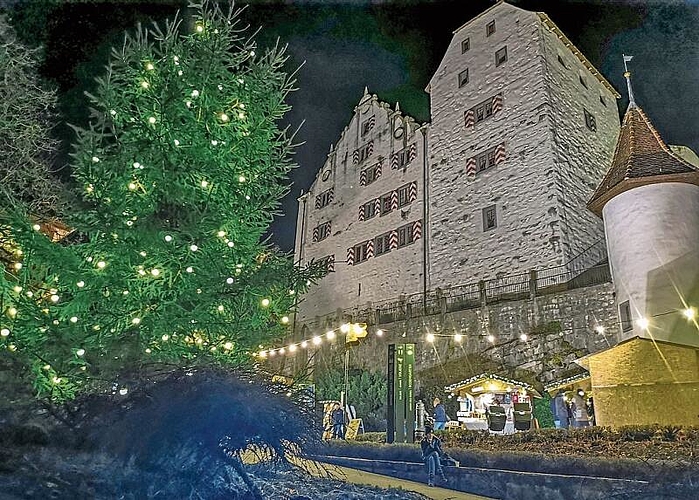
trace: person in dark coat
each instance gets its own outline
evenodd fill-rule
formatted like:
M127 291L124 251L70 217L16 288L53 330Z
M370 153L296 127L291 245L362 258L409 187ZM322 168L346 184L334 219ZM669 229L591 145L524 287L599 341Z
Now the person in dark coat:
M428 475L428 486L434 486L434 480L435 472L439 474L442 481L447 482L447 479L444 474L441 464L440 458L443 454L440 439L436 437L430 427L426 427L424 437L421 442L422 457L427 469Z
M332 434L332 438L339 439L344 439L344 433L345 417L344 412L339 403L335 403L333 407L331 415L332 419L333 430Z

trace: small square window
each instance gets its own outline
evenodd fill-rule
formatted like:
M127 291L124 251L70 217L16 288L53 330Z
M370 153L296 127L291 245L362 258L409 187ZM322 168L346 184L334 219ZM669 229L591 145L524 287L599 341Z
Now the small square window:
M367 260L368 258L368 242L364 242L359 244L354 247L354 264L357 264Z
M495 56L495 62L496 66L500 66L502 64L507 61L507 48L506 46L496 51Z
M381 215L384 215L391 212L391 198L392 198L391 194L388 194L381 197Z
M495 33L496 29L495 22L494 20L486 25L486 36L490 36Z
M466 39L462 41L461 46L461 50L462 54L470 50L470 38L466 38Z
M487 207L482 210L483 224L483 231L491 230L497 227L496 204L491 206Z
M400 248L408 245L414 241L413 236L413 224L408 224L397 229L398 237L398 248Z
M375 238L374 244L375 250L375 255L380 255L390 252L390 238L391 232L385 233Z
M375 200L371 200L363 205L364 215L365 220L372 218L377 215L377 212Z
M630 309L630 305L629 300L619 304L619 312L622 330L624 332L632 330L633 326L632 322Z
M579 80L582 85L586 88L588 88L588 85L585 79L582 75L579 75Z
M375 123L375 117L373 116L368 119L362 123L362 130L361 135L364 136L368 134L369 132L373 127Z
M596 131L596 121L594 116L590 112L585 109L584 110L585 124L592 132Z
M468 68L459 73L458 77L458 81L459 87L461 87L468 83L469 79L469 72Z

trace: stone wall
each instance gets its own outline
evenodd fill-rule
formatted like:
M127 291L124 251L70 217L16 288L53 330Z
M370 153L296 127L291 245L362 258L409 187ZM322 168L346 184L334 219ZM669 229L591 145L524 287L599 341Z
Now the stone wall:
M465 310L417 317L389 323L376 324L370 327L370 334L361 345L351 349L351 366L364 368L373 371L386 371L387 344L416 342L416 382L420 384L420 373L434 372L440 384L447 385L477 374L484 370L508 373L525 371L531 375L531 382L548 383L582 370L574 361L585 354L601 351L615 343L618 326L612 283L599 285L517 301L503 302ZM322 369L330 365L336 365L345 346L338 339L334 344L324 343L313 358L313 363ZM345 321L362 319L343 315L333 318L323 318L320 324L312 321L304 323L307 338L324 333L328 325L335 327ZM299 350L294 356L296 366L304 366L309 352ZM426 342L427 333L435 334L435 343ZM453 334L462 334L461 342L455 342ZM375 334L379 327L384 334L380 337ZM488 339L489 334L494 337L492 344ZM521 334L527 334L526 340L522 340Z

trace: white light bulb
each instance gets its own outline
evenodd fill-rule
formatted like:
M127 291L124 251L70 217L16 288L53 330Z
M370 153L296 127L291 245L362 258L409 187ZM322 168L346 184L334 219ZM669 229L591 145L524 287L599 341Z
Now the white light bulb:
M644 330L648 329L649 325L649 321L647 318L643 317L637 320L637 325L643 330Z
M229 116L225 113L221 113L219 117L222 122L228 122L229 120Z
M605 332L605 327L601 325L599 325L595 327L595 331L599 334L604 334Z
M241 175L240 175L238 179L239 183L244 183L246 179L245 176Z
M7 312L10 317L14 317L16 316L18 311L17 310L15 307L11 307L9 308L8 308Z
M315 345L317 345L321 344L322 340L321 337L317 336L312 339L312 343Z
M229 248L233 248L235 245L233 241L228 241L227 245Z
M20 286L14 286L13 288L14 292L19 293L24 289Z
M301 342L300 346L305 349L306 347L307 349L308 342L304 340L304 341Z
M235 280L233 279L235 278L230 277L226 279L226 283L230 285L231 284L233 284Z
M153 351L149 348L146 348L145 351L148 355L149 354Z
M130 190L134 190L137 189L137 185L133 182L130 182L128 185L128 189Z
M62 380L60 377L55 376L52 378L52 382L55 384L60 384Z
M202 24L198 23L196 26L196 30L199 34L200 33L204 31L204 28Z
M163 336L161 337L163 341L168 341L170 337L169 336L168 334L163 334L165 335L161 335Z
M150 62L146 64L146 69L150 71L154 70L154 65Z
M13 265L14 269L18 270L22 269L23 265L22 263L18 262L17 262Z
M326 333L326 337L330 340L334 339L336 336L335 332L331 330L327 332Z
M692 307L689 307L683 311L683 315L689 320L693 320L696 315L696 309Z
M247 195L246 194L245 199L249 201L251 199L249 195Z
M224 311L224 307L223 305L219 305L217 308L217 309L219 312L223 312Z
M164 238L165 241L167 242L171 242L173 239L171 235L166 235Z
M34 224L32 227L35 231L39 231L41 228L42 227L38 224Z
M119 390L119 394L123 396L129 393L127 388L123 388Z
M259 352L259 357L264 358L267 356L267 352L263 350Z
M523 333L523 334L520 335L520 340L521 340L526 342L528 339L528 335Z
M288 350L291 352L295 352L297 349L297 345L295 344L291 344L290 346L289 344Z
M191 94L192 97L198 97L199 95L199 91L195 89L195 90L192 91Z
M110 109L110 113L112 116L116 116L117 112L116 111L112 109L111 111Z
M491 334L492 335L488 335L487 338L488 342L493 343L495 342L495 336Z
M198 246L196 244L192 244L190 247L190 249L193 253L194 252L198 250Z
M224 345L224 349L229 350L231 350L233 346L234 345L230 342L226 342Z
M281 319L281 323L284 324L288 324L289 322L289 317L287 316L283 316Z
M134 161L133 166L135 169L139 169L141 166L142 165L138 162L135 162Z
M209 184L208 181L204 180L202 180L201 183L201 187L203 188L207 188Z
M157 277L160 275L160 270L156 268L155 268L151 270L151 272L152 276Z
M182 70L178 70L177 74L179 75L177 76L181 76L183 75L183 71Z
M286 351L287 350L283 347L279 349L279 354L284 354Z
M430 333L426 335L426 338L427 342L432 343L435 341L435 337L434 334Z
M175 55L174 57L173 55L173 59L175 63L179 62L179 57Z
M9 329L5 328L4 328L0 330L0 336L5 337L9 336L11 332L10 331Z
M186 272L189 273L193 273L193 268L190 266L186 268Z
M350 324L346 323L340 326L340 331L345 334L347 334L350 330L351 327Z
M185 103L188 108L190 108L192 103L190 102L192 101L187 100Z
M104 269L106 267L106 263L103 261L98 261L97 263L97 267L100 269Z
M262 308L263 307L268 307L270 304L270 300L267 298L263 298L261 301Z
M253 57L255 56L255 51L250 51L250 56Z
M142 257L146 257L147 255L148 254L144 251L140 251L139 253Z
M383 336L383 330L379 329L377 330L376 331L376 335L379 337Z
M76 316L74 316L70 318L70 322L73 323L77 323L78 319Z
M173 142L175 146L179 146L180 145L180 141L176 139Z
M58 295L54 294L52 296L51 294L50 300L55 303L57 303L60 299L60 297Z
M148 118L148 122L151 124L155 124L156 122L156 118L152 116Z
M462 335L460 334L455 334L454 337L454 341L458 343L460 343L462 340Z
M27 291L26 293L27 297L32 298L33 296L33 292L31 291Z
M211 144L215 146L218 145L218 141L216 140L211 140Z
M226 233L224 232L226 231L220 230L217 232L217 236L222 238L223 237L224 237Z
M141 320L140 318L136 317L131 320L132 324L136 325L140 324Z
M149 83L145 80L141 82L141 87L145 89L149 88Z
M85 352L86 352L85 349L81 349L83 348L76 350L76 355L81 357L84 356Z

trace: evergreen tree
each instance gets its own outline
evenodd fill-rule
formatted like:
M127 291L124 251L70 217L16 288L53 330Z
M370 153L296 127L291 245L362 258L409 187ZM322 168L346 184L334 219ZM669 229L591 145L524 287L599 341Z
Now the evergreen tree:
M283 70L284 50L276 48L257 55L255 45L241 28L237 10L221 11L214 2L194 6L191 27L178 20L127 36L122 48L114 51L105 75L98 79L98 91L89 97L92 106L90 128L78 131L72 162L74 180L83 194L83 205L67 222L74 230L69 244L55 245L42 235L41 225L26 222L15 237L23 259L14 264L14 278L1 281L5 314L0 341L26 366L31 367L37 390L56 399L69 398L79 390L94 390L152 363L185 366L202 363L238 366L250 363L258 346L282 336L296 297L314 277L314 271L295 269L289 259L260 241L286 188L283 183L291 166L292 138L277 124L289 107L284 102L294 82Z

